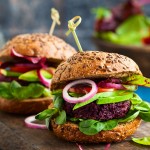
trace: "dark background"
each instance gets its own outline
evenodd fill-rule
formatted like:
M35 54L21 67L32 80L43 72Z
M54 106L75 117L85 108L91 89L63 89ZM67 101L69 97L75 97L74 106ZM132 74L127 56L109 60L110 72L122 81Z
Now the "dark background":
M116 4L124 2L126 0L0 0L0 30L3 34L6 40L10 39L13 36L17 34L32 32L48 32L50 26L52 22L50 18L50 8L54 7L59 10L61 18L61 26L57 26L56 29L55 34L64 38L69 42L74 45L75 45L73 39L70 37L66 38L64 34L66 29L67 29L67 21L71 19L73 17L79 14L82 18L82 22L78 28L78 34L80 38L84 37L84 41L81 43L84 49L89 49L89 46L91 49L95 48L92 42L90 47L89 42L85 41L87 40L92 36L94 23L94 16L91 12L91 9L100 6L111 7L116 5ZM150 15L150 8L149 10L150 5L143 8L146 14Z
M75 16L80 15L82 18L82 23L78 26L77 31L78 36L83 49L86 50L105 50L105 48L96 46L92 39L93 33L94 24L95 16L91 13L92 8L95 8L99 6L110 8L125 1L126 0L0 0L0 48L4 44L4 40L6 41L18 34L28 33L43 32L48 32L51 25L52 21L50 17L50 9L53 7L59 10L60 14L61 26L56 26L56 30L55 30L54 34L62 38L72 45L77 49L75 42L72 36L66 37L65 33L68 29L67 24L68 20L72 19ZM128 49L116 51L106 48L106 50L113 52L118 52L122 54L126 55L130 57L136 61L145 75L150 77L150 72L149 74L150 66L149 62L150 58L150 54L143 51L143 49L140 49L140 52L132 51L128 50ZM150 5L146 5L143 9L146 15L150 16Z

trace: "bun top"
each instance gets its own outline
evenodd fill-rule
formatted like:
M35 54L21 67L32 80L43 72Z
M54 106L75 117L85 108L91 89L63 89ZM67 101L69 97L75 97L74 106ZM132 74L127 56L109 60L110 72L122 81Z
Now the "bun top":
M15 37L11 40L7 42L5 46L2 48L2 52L0 53L0 57L9 57L10 55L11 49L14 48L16 52L17 52L23 55L37 57L44 57L50 60L56 61L60 61L65 60L69 57L76 53L75 49L71 46L61 39L55 36L50 36L49 34L43 33L35 33L33 34L25 34L19 35Z
M68 82L72 80L87 78L105 78L114 77L116 78L128 76L132 74L142 74L137 64L131 59L123 55L122 55L115 53L110 53L99 51L88 51L84 52L79 52L75 54L66 61L60 64L57 68L54 75L52 80L52 84L51 88L54 89L55 89L62 84L66 82Z

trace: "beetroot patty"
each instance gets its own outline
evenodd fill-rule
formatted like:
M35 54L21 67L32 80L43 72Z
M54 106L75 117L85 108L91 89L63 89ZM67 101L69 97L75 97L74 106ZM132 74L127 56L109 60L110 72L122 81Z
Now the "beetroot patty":
M126 101L117 103L109 104L98 105L94 102L93 102L89 104L79 108L73 111L74 110L72 110L75 104L66 102L64 103L64 107L63 107L66 112L68 116L76 118L88 119L101 120L108 120L113 119L122 118L126 115L130 108L131 104L132 103L128 100Z

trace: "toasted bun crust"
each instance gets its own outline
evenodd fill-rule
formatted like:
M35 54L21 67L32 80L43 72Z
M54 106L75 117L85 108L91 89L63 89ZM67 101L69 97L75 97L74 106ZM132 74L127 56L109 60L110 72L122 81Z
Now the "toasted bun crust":
M20 114L24 115L29 114L36 114L44 110L45 108L46 110L51 103L52 101L52 99L47 97L46 98L32 99L23 100L21 101L9 100L2 98L0 98L0 110L6 112L16 114Z
M111 130L103 131L102 131L95 135L90 136L86 135L79 131L78 125L74 124L75 123L68 122L62 125L59 125L55 124L54 118L51 122L51 126L53 131L56 136L63 139L71 142L88 143L93 143L108 142L106 143L113 142L119 142L123 140L134 133L140 124L141 123L141 119L139 118L137 118L131 122L126 123L122 123L118 125L118 126Z
M1 58L5 59L10 56L10 52L13 47L18 53L19 53L23 55L37 57L44 57L50 60L57 61L61 61L65 60L76 52L74 48L61 39L55 36L50 36L49 34L43 33L35 33L33 34L25 34L19 35L15 37L11 40L6 43L6 45L2 48L2 52L0 54L0 58L3 59Z
M52 81L52 89L56 89L59 84L73 80L85 78L103 78L114 77L116 78L128 76L132 74L142 74L137 64L131 59L123 55L122 55L115 53L110 53L99 51L87 51L85 52L79 52L75 54L66 61L60 64L56 70Z

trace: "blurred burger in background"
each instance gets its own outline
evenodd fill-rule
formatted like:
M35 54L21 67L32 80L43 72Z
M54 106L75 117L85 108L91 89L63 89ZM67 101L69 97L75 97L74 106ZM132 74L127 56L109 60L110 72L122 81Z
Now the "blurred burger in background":
M55 36L44 33L36 33L32 34L25 34L19 35L13 38L4 45L0 52L0 59L1 63L0 68L0 110L11 113L22 114L34 114L39 112L47 108L52 101L52 97L50 89L51 83L51 79L55 71L55 67L57 67L59 63L67 59L76 52L74 48L61 39Z
M139 46L148 45L150 44L150 17L146 16L143 11L142 7L147 4L150 4L150 1L134 0L126 0L126 1L120 4L109 9L108 8L100 7L93 9L93 11L96 15L96 20L94 25L95 27L95 37L111 43L113 43L121 45L135 45Z

